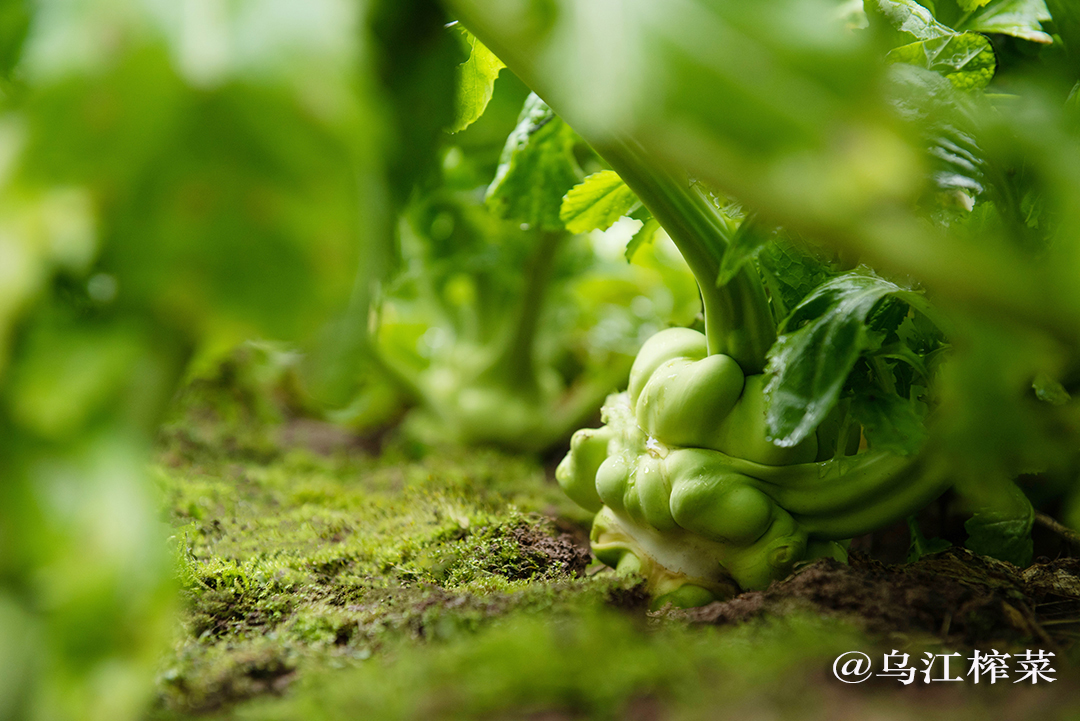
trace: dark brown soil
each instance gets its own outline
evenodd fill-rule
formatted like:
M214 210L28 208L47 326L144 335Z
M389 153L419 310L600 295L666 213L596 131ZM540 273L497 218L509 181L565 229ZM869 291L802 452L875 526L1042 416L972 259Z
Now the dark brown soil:
M927 556L911 565L887 565L855 553L847 566L828 559L814 562L783 581L775 582L765 591L744 593L728 601L716 602L695 610L661 612L705 624L735 624L769 615L780 615L802 609L847 617L872 634L886 636L894 634L928 636L954 646L989 648L995 643L1007 646L1035 640L1049 650L1069 645L1080 632L1080 559L1069 558L1041 562L1023 569L958 548Z
M570 534L564 533L554 537L546 534L530 526L522 526L512 530L512 537L520 546L522 556L532 560L534 564L543 570L555 570L561 575L580 577L592 559L589 549L578 544L576 539Z

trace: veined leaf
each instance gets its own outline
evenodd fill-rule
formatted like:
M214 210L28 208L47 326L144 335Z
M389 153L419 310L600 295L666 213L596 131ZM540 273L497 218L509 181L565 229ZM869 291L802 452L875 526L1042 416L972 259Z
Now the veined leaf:
M786 318L792 309L800 303L809 293L827 280L834 272L825 262L786 241L779 240L766 244L757 255L758 265L770 294L775 316L780 320Z
M753 215L745 217L724 253L720 265L717 281L718 286L724 285L732 280L745 263L756 257L775 232L761 226L757 221Z
M848 376L857 361L874 343L866 323L874 307L885 297L913 297L915 292L878 277L861 272L850 272L824 283L797 306L781 327L783 333L769 351L766 422L768 432L774 443L783 446L796 445L814 431L836 404Z
M621 218L631 212L639 202L636 196L615 172L610 170L603 170L589 176L581 183L570 190L563 199L560 211L560 218L565 224L567 230L573 233L583 233L595 230L605 230Z
M495 177L487 192L487 203L494 213L502 218L514 220L538 229L557 231L564 228L560 215L563 197L579 181L581 173L573 154L575 134L536 94L530 94L526 101L516 127L507 138Z
M962 24L962 29L980 32L1004 34L1043 44L1052 44L1052 37L1043 30L1040 23L1052 19L1044 0L999 0L988 4L984 2L978 4L987 6ZM961 2L961 8L966 3Z
M974 196L983 192L984 162L980 154L980 150L971 136L951 126L943 126L931 139L930 152L934 169L933 176L935 184L940 190L962 190Z
M936 20L932 12L927 8L912 0L877 0L878 9L897 30L911 34L920 40L928 40L956 34L954 30Z
M1033 554L1031 531L1034 521L1034 510L1030 502L1016 485L1009 483L1003 478L983 479L976 489L970 482L957 487L959 495L974 506L974 515L964 523L968 536L965 546L975 552L1009 562L1022 567L1029 565Z
M469 32L463 30L466 41L470 48L469 58L457 68L456 116L453 125L447 130L453 134L465 129L481 117L492 97L495 81L505 64Z
M939 73L950 80L960 90L981 89L992 80L996 67L996 58L988 39L976 32L959 33L943 35L896 48L887 54L887 60L919 66Z
M927 437L927 433L921 417L914 403L895 394L875 393L857 393L852 404L853 419L861 425L868 444L873 450L885 450L904 455L913 454L921 448Z

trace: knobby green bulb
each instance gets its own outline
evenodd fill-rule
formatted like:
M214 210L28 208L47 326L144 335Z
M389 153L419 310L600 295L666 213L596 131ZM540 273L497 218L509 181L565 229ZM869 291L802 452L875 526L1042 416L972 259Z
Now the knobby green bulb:
M669 602L682 606L698 605L748 589L759 589L787 575L797 562L823 557L846 560L845 540L909 515L941 493L949 483L943 467L924 461L871 452L854 455L858 445L857 431L845 440L838 454L836 428L825 428L791 448L771 444L766 436L762 374L745 376L736 361L726 355L708 354L704 334L676 327L657 334L644 345L632 367L628 392L610 396L602 412L603 428L578 430L555 475L565 492L584 508L597 512L591 537L594 554L610 566L643 574L658 605Z

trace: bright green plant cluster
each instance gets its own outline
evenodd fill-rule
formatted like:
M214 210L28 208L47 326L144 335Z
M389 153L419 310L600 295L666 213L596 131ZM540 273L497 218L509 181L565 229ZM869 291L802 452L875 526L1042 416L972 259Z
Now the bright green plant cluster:
M744 376L736 361L723 354L706 355L705 336L691 329L672 329L653 336L636 359L628 392L610 397L604 408L604 428L578 431L556 474L561 486L580 505L597 513L591 535L594 554L610 566L644 575L659 604L669 601L681 606L697 605L747 589L762 588L788 574L796 563L824 556L846 561L845 539L869 532L920 509L944 490L949 481L943 467L879 451L853 455L858 446L858 427L825 423L795 446L779 447L766 439L762 375Z
M126 0L69 4L6 3L0 15L0 400L0 667L0 719L127 719L141 716L151 691L153 668L175 617L174 571L146 467L160 421L184 375L219 358L223 350L254 336L311 344L331 315L345 313L351 294L362 304L367 285L357 282L357 268L379 267L392 190L414 174L404 148L423 158L429 146L422 123L392 125L383 116L395 107L402 76L374 72L390 51L419 58L447 47L445 75L451 81L457 49L445 35L441 10L429 3L351 5L328 0L306 4L299 23L295 5L261 12L234 4L190 21L179 6ZM437 133L452 115L452 92L447 91L444 113L435 95L431 120Z
M594 552L611 565L645 574L656 596L691 606L740 588L762 588L804 559L843 555L842 540L903 519L953 485L971 513L969 547L1023 564L1031 559L1032 506L1011 480L1023 472L1066 479L1073 459L1069 386L1075 383L1077 296L1062 268L1073 267L1080 231L1071 197L1080 184L1063 157L1076 158L1077 19L1067 5L943 2L926 7L910 0L881 0L841 8L814 2L689 3L660 16L643 3L625 2L617 31L560 1L501 11L485 0L450 2L470 29L588 140L612 170L589 178L565 197L564 213L601 225L639 201L676 243L699 282L705 313L705 334L669 329L647 343L634 364L628 393L608 398L601 429L579 431L557 475L572 498L597 514L593 530ZM576 77L571 70L593 55L582 40L605 30L635 50L629 62L598 62ZM800 32L784 20L796 14L807 23ZM636 93L604 92L632 82Z
M640 252L630 266L618 258L607 258L560 217L563 196L583 179L582 167L599 164L584 142L535 95L529 95L504 142L506 110L515 111L527 91L507 80L494 92L495 75L482 73L486 49L466 34L472 52L458 74L488 77L479 101L495 101L482 120L463 133L445 137L444 161L427 188L412 199L400 227L401 263L380 300L369 360L375 365L364 389L337 417L358 426L385 423L403 405L414 406L405 423L406 432L426 442L500 446L525 451L542 451L562 442L598 409L606 395L624 383L632 358L644 337L672 322L690 323L699 308L692 276L676 253L656 244ZM471 85L460 78L465 96ZM464 131L467 117L454 126Z

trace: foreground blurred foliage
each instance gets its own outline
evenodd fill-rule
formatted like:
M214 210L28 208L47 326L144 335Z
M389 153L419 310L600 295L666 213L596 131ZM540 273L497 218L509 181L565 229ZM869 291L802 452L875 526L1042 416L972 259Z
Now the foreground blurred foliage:
M705 295L707 335L721 339L720 350L756 372L768 357L767 434L782 446L798 444L834 411L852 415L872 450L929 454L950 464L952 483L974 509L969 547L1022 563L1030 559L1031 509L1010 481L1024 474L1042 497L1073 487L1077 471L1077 406L1070 398L1078 383L1080 302L1075 283L1080 224L1075 202L1080 186L1076 109L1076 21L1069 4L885 0L851 3L793 0L757 3L687 2L668 6L630 0L587 11L570 2L493 3L486 0L453 0L449 5L482 41L587 140L666 226L694 269ZM840 263L789 299L786 272L776 273L770 231L776 227L801 250L835 249ZM722 295L726 290L758 284L760 274L781 336L774 346L759 315L749 323ZM720 231L703 241L700 227L677 233L696 193L716 202ZM716 306L735 309L735 323L709 330L711 279L716 278ZM763 329L759 340L731 334L730 327ZM756 254L756 274L741 277L736 269ZM888 282L863 269L842 273L860 263L872 265Z
M387 222L379 200L385 162L379 150L385 120L370 65L372 52L360 30L364 9L338 2L219 5L94 2L3 6L2 195L0 199L0 467L0 664L16 673L0 686L0 718L133 718L146 701L151 668L171 616L172 576L144 469L149 443L189 361L257 335L301 341L346 305L368 228ZM29 19L21 63L15 61Z
M287 413L322 414L327 404L355 428L379 426L415 404L436 411L432 434L444 436L453 403L424 404L446 376L427 366L462 367L468 383L492 336L510 332L517 314L532 313L543 340L523 344L526 363L540 345L544 377L560 388L589 368L612 366L560 425L526 440L543 407L526 406L525 426L510 437L534 449L552 444L618 384L642 336L673 319L689 324L697 308L692 283L673 253L631 269L596 255L582 238L570 257L540 256L556 264L525 298L516 270L531 253L531 236L484 210L482 191L493 176L507 128L477 129L456 141L445 133L455 113L454 71L468 52L434 3L179 3L127 2L7 4L0 18L3 113L0 124L0 507L0 663L20 672L0 686L0 717L131 718L145 701L150 664L170 615L169 567L142 467L166 406L182 378L211 378L224 354L242 340L263 337L293 344L253 346L268 360L246 386L257 396L288 376ZM504 101L511 125L525 91L517 84ZM615 297L596 273L624 279ZM399 280L384 294L378 285L397 266ZM373 336L367 319L373 307L385 318ZM551 274L559 281L554 304L544 302ZM529 378L521 390L528 404L537 390ZM463 434L463 440L500 440L482 432ZM266 398L261 411L273 415L283 410ZM395 250L399 214L406 242ZM492 426L490 408L473 421ZM469 321L468 314L490 314L489 322ZM666 300L654 310L649 291Z

